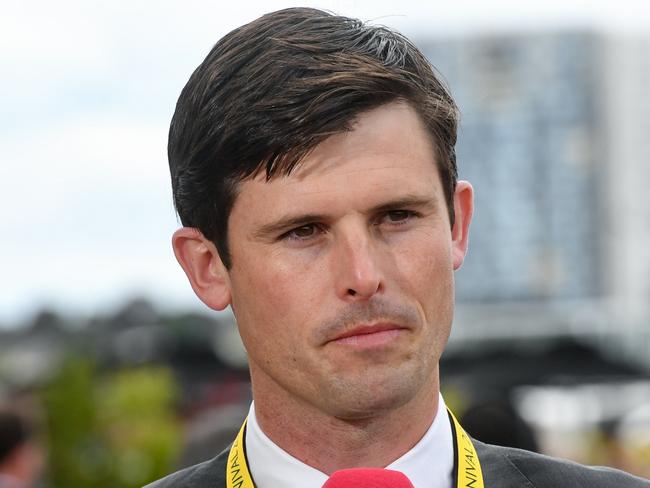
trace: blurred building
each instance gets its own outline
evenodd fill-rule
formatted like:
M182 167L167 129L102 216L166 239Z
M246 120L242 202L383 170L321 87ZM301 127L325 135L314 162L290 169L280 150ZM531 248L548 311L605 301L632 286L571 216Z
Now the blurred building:
M419 44L447 81L462 113L457 149L460 177L474 184L476 208L470 236L470 249L464 265L456 276L458 305L452 339L441 364L446 399L459 405L507 399L533 428L544 452L585 462L617 466L647 476L649 438L633 442L625 439L623 425L650 405L650 150L650 39L616 38L590 31L562 31L445 39ZM633 425L643 424L647 433L647 416ZM605 455L608 444L617 448Z
M608 138L606 180L608 184L608 215L609 233L606 243L609 251L605 274L610 277L608 292L615 298L616 306L620 311L637 320L647 320L650 309L650 98L650 39L611 40L605 47L606 70L604 70L603 87L607 118L603 122Z
M420 42L429 58L446 79L461 110L461 127L457 146L460 177L473 182L476 192L476 212L470 236L470 251L463 268L456 274L459 309L455 339L508 336L586 334L610 341L612 334L624 350L650 362L650 220L650 164L650 41L643 39L617 39L586 31L502 35Z

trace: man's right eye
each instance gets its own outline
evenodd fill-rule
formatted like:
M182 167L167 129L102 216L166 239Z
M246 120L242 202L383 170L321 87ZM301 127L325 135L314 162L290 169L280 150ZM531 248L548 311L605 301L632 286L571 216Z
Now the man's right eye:
M282 237L287 239L294 240L306 240L312 238L320 231L316 224L307 224L296 228L284 234Z

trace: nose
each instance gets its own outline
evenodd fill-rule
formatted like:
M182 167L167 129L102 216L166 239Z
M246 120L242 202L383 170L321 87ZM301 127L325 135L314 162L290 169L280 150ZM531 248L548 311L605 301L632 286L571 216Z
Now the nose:
M334 259L334 266L336 270L336 283L337 293L341 299L348 301L359 301L368 300L381 290L383 286L383 278L380 269L380 258L370 236L365 232L355 232L339 238L336 244L337 248Z

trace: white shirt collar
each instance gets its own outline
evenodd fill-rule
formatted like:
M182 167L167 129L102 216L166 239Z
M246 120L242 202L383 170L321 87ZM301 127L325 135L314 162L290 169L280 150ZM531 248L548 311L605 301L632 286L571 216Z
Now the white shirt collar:
M321 488L329 476L320 471L303 463L283 450L267 437L261 429L256 419L253 403L249 411L245 442L249 468L258 488L273 488L279 486L286 488ZM440 394L437 413L432 424L419 442L410 450L386 467L403 472L411 481L415 488L451 488L454 458L452 432L444 401Z

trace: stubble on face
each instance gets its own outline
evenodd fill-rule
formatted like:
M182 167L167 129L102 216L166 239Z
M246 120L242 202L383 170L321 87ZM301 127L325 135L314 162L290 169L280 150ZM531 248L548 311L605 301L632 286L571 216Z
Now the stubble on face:
M362 416L397 407L408 396L407 391L415 384L422 383L412 376L423 374L425 369L406 371L408 365L416 360L417 351L411 347L404 347L405 343L409 345L422 334L424 325L415 307L395 300L380 296L366 302L348 304L333 317L314 328L311 339L316 346L321 349L323 357L328 359L326 374L330 381L324 384L322 393L324 398L337 399L330 407L338 418ZM360 324L388 324L392 327L400 327L394 333L402 336L397 339L400 344L369 350L357 349L340 343L338 338L354 331Z
M441 323L429 324L426 312L404 301L375 296L371 301L346 305L333 316L315 324L310 324L311 329L306 340L309 345L308 350L288 349L283 356L264 356L261 361L257 354L250 361L255 396L261 398L278 397L277 391L285 392L281 397L303 404L306 408L343 420L358 421L398 409L414 399L435 394L438 389L438 362L449 335L449 326L444 323L452 310L442 311ZM375 349L358 349L337 343L337 338L363 324L392 324L400 327L397 343ZM422 347L423 342L431 347Z

